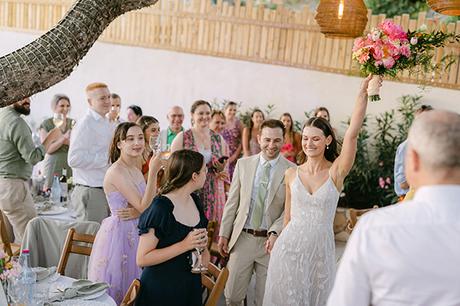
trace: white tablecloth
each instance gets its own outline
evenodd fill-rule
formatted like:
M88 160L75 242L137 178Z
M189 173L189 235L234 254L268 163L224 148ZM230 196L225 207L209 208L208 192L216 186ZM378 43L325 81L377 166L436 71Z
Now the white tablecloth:
M53 303L53 305L58 305L93 306L116 306L115 301L106 293L101 296L97 298L89 300L76 299L66 300L62 302L58 303ZM49 291L50 296L55 295L58 289L64 289L71 286L75 279L64 276L60 276L56 281L50 284ZM47 282L47 278L41 282Z

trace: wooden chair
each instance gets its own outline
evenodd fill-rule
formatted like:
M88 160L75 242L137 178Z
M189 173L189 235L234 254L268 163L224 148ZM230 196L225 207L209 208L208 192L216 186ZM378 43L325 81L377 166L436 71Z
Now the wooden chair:
M70 228L68 231L57 269L57 272L62 275L65 275L65 270L69 257L71 253L76 254L90 256L92 250L92 244L94 243L95 237L94 235L82 234L76 233L75 228ZM87 246L89 243L91 246Z
M208 249L210 253L211 257L213 257L217 260L213 263L219 266L225 266L226 264L226 258L223 258L220 254L218 250L218 246L216 242L214 240L217 233L216 234L217 225L218 225L217 221L209 221L207 230L208 232Z
M229 275L228 268L224 267L225 268L220 269L212 263L209 263L208 268L208 274L201 274L202 280L202 285L207 289L208 293L205 302L204 306L217 306L219 299L222 294Z
M4 252L5 253L10 257L19 255L21 246L17 244L11 242L7 230L6 216L4 215L2 211L0 211L0 238L2 243L0 244Z
M368 212L378 208L379 207L375 205L373 208L365 209L356 209L350 208L349 211L349 218L347 227L347 231L350 233L352 232L358 221L359 217Z
M121 304L119 305L122 306L133 306L139 292L140 286L140 281L137 279L135 279L131 284L123 299Z

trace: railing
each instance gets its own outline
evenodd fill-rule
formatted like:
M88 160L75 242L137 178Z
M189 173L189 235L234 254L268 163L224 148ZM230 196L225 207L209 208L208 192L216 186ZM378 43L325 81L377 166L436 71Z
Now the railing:
M100 41L128 45L169 50L287 66L351 75L358 75L358 68L351 58L353 39L329 39L319 32L319 28L314 19L314 13L307 8L296 12L280 6L275 10L253 5L251 0L242 5L237 1L233 4L219 0L214 4L209 0L193 0L189 1L169 0L160 0L155 6L123 15L113 22L100 37ZM0 29L40 33L50 29L59 21L74 1L62 0L0 0ZM460 71L458 61L447 69L435 74L415 74L403 73L399 76L401 81L456 89L460 89ZM445 24L426 18L426 13L420 13L417 19L410 19L408 14L392 18L404 28L414 30L424 23L430 29L439 29L460 34L460 22ZM436 51L435 62L439 62L444 55L451 53L460 58L460 44L456 43ZM373 15L369 12L368 30L385 19L385 15Z

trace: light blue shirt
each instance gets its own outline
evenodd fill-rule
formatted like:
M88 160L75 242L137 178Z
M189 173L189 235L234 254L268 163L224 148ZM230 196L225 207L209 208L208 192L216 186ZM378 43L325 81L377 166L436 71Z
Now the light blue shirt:
M404 169L404 165L405 155L407 144L407 140L406 140L400 144L397 149L395 158L394 169L394 188L395 192L398 196L402 196L406 194L409 190L410 189L402 189L400 186L401 183L406 182L406 179Z
M251 218L257 196L261 178L263 174L264 168L263 166L265 162L269 162L271 166L270 170L269 179L269 183L267 187L267 192L271 188L271 184L273 177L274 169L280 158L280 155L273 160L267 161L262 155L262 153L259 153L259 162L257 168L255 177L253 183L252 191L251 195L251 199L248 216L244 228L253 229L251 223ZM266 218L264 213L261 226L260 226L259 230L267 230L268 228ZM267 197L265 200L265 210L267 207Z

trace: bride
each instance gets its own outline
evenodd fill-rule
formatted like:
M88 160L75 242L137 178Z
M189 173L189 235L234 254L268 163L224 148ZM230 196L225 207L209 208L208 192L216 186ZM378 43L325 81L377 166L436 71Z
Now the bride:
M267 306L296 305L322 306L326 304L328 296L332 287L335 274L335 248L333 232L333 221L337 204L344 180L352 167L355 157L357 145L357 138L365 116L368 98L367 89L371 75L363 81L351 119L350 125L345 134L340 156L337 151L337 142L333 130L328 121L321 118L310 118L305 124L302 130L302 146L305 162L296 168L288 169L285 174L286 190L284 229L272 249L269 265L263 305Z

